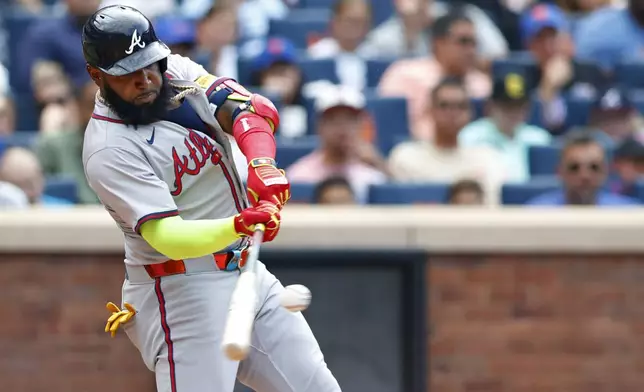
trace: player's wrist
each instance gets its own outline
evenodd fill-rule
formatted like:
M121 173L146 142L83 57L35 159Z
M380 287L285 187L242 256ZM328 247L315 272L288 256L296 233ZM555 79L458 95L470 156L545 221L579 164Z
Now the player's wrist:
M269 157L256 157L258 158L253 158L249 160L248 165L249 168L256 168L264 166L268 166L276 168L277 167L276 162L273 158Z

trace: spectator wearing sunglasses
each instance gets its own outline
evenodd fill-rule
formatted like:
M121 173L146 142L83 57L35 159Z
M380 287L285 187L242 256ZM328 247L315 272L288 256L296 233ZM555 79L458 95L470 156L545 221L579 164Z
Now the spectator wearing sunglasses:
M384 96L401 96L407 99L409 116L412 136L416 139L423 140L432 140L434 136L434 122L426 110L428 101L431 97L430 91L444 78L449 77L462 79L470 97L483 98L489 95L491 89L491 85L489 77L475 68L477 61L477 38L474 25L468 17L461 12L454 10L434 21L432 25L432 38L433 56L397 60L386 70L378 86L378 93Z
M432 182L451 183L464 179L477 179L484 185L487 201L491 204L497 204L500 185L503 179L502 159L497 152L486 146L458 146L458 137L460 130L472 120L473 112L471 103L463 83L457 79L444 79L432 90L430 103L427 109L435 124L435 136L433 141L407 141L395 146L390 155L388 163L390 173L395 181L403 183L423 183Z
M577 134L567 140L562 152L558 172L561 183L561 189L545 193L531 200L527 204L533 206L592 206L609 207L634 206L639 204L637 200L624 196L606 191L604 187L607 177L608 168L605 149L596 139L587 134Z

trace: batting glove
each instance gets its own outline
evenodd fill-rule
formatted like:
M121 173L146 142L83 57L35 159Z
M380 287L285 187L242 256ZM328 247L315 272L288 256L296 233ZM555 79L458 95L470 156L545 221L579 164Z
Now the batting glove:
M235 231L241 236L253 236L256 224L265 224L264 237L264 242L272 241L276 236L279 231L280 225L280 219L279 207L272 203L264 201L260 201L256 207L247 208L237 215L235 216L234 221Z
M290 198L290 185L284 171L277 168L274 160L270 158L257 158L250 161L249 165L247 185L248 196L249 200L253 206L257 206L261 201L267 201L277 205L280 209Z
M121 310L118 306L111 302L106 305L107 310L112 313L108 319L105 328L105 332L111 333L111 337L114 337L121 325L123 325L130 321L135 315L136 311L134 307L128 303L124 303L125 308Z

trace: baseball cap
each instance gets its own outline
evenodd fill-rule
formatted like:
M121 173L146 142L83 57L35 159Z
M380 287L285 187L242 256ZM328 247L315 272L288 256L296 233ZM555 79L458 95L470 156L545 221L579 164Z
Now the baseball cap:
M156 19L154 25L158 38L167 45L190 44L195 43L196 37L196 30L194 22L191 19L174 16L164 16Z
M538 4L527 11L521 16L520 27L521 32L524 42L527 42L531 40L541 31L546 28L551 28L558 31L568 29L568 22L565 13L557 6L553 4Z
M644 160L644 145L632 137L630 137L623 141L615 150L612 157L616 160L620 159L627 160L635 160L640 161Z
M518 103L522 103L529 100L529 90L525 79L523 75L516 73L509 73L494 79L491 97L492 100L497 102Z
M315 109L318 114L321 114L331 109L341 107L349 108L358 111L362 111L366 105L366 100L363 94L359 91L347 86L332 85L328 86L325 86L324 89L317 92L315 102Z
M633 105L626 91L620 87L613 87L605 90L597 96L592 106L593 110L610 111L615 111L632 109Z
M265 70L275 63L282 62L293 64L297 62L297 51L294 44L290 40L278 37L274 37L266 40L265 44L260 52L253 60L253 69L255 72Z

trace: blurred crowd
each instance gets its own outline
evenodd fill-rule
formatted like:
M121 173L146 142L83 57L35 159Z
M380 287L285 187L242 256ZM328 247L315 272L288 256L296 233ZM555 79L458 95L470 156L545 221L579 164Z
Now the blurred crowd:
M97 89L86 73L80 38L81 25L98 8L116 3L135 6L153 20L158 35L174 52L191 58L215 75L233 77L249 88L270 97L280 109L282 123L278 132L278 160L293 184L293 202L325 204L379 204L420 203L497 206L502 205L550 206L581 205L633 207L644 203L644 121L644 0L448 0L0 0L0 206L40 205L51 208L100 203L85 181L81 159L84 128L91 116Z

